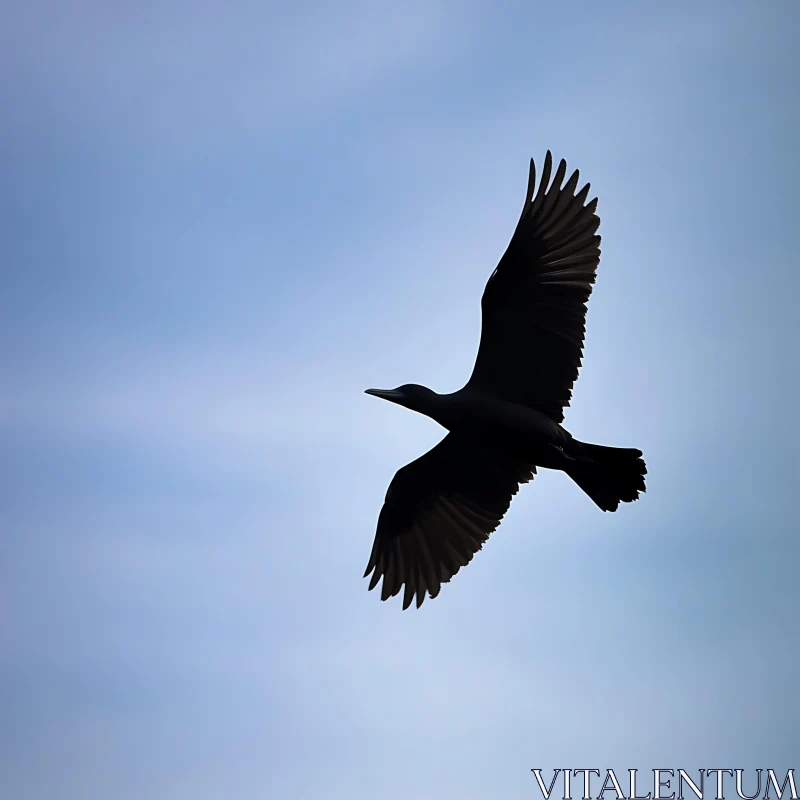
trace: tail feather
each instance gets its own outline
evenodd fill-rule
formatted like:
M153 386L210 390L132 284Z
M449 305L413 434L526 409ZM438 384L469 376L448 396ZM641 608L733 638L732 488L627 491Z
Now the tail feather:
M565 471L603 511L616 511L620 502L632 502L638 499L639 494L646 491L644 475L648 472L640 450L634 449L611 447L575 442L579 447L578 460Z

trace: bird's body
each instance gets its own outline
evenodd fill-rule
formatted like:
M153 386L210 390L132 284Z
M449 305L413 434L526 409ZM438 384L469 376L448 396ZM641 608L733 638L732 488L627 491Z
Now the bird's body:
M538 467L561 470L571 477L602 510L615 511L620 502L632 502L644 488L645 465L638 450L588 444L575 439L561 424L582 356L586 308L600 257L596 200L585 206L588 184L576 195L578 171L562 186L567 164L562 160L550 188L551 156L548 151L539 190L534 197L535 173L533 161L525 206L510 245L488 282L482 301L483 323L480 346L472 376L460 391L442 395L412 383L390 390L367 390L372 394L432 417L450 433L428 453L398 471L387 493L366 575L373 571L370 590L383 578L382 599L395 595L405 586L403 608L408 607L415 596L419 607L427 594L435 598L442 584L468 563L499 524L520 484L532 481Z
M433 419L449 431L479 438L485 438L514 449L530 450L549 445L561 446L571 437L562 426L537 410L520 404L507 401L465 386L459 391L448 394L438 394L429 390L424 402L422 413Z

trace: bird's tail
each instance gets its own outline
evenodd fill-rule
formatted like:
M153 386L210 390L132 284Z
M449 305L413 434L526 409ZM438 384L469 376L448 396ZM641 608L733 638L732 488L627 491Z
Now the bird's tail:
M617 448L572 441L578 446L577 460L566 469L567 474L585 491L598 507L605 511L616 511L620 502L632 502L638 499L640 492L646 492L644 476L647 472L641 451L637 449Z

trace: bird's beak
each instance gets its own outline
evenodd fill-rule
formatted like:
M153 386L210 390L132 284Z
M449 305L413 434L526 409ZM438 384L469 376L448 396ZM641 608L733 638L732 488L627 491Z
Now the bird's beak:
M393 402L399 402L402 398L402 393L395 390L367 389L364 393L371 395Z

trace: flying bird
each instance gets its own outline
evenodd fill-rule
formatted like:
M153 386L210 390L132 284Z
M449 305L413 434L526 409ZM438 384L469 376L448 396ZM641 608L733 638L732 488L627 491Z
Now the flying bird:
M403 593L403 609L438 595L441 587L470 562L502 520L521 484L532 481L538 467L563 471L604 511L616 511L620 502L634 502L644 490L646 469L641 450L588 444L573 437L561 424L581 365L587 307L601 254L596 198L587 203L589 183L576 193L580 175L577 169L565 183L567 163L561 160L551 183L552 157L548 150L537 190L535 165L532 159L524 207L509 246L486 284L482 299L482 331L473 372L463 388L451 394L439 394L423 386L409 383L390 390L369 389L365 392L431 417L449 432L434 448L397 471L386 494L365 576L371 575L370 591L382 580L381 600Z

